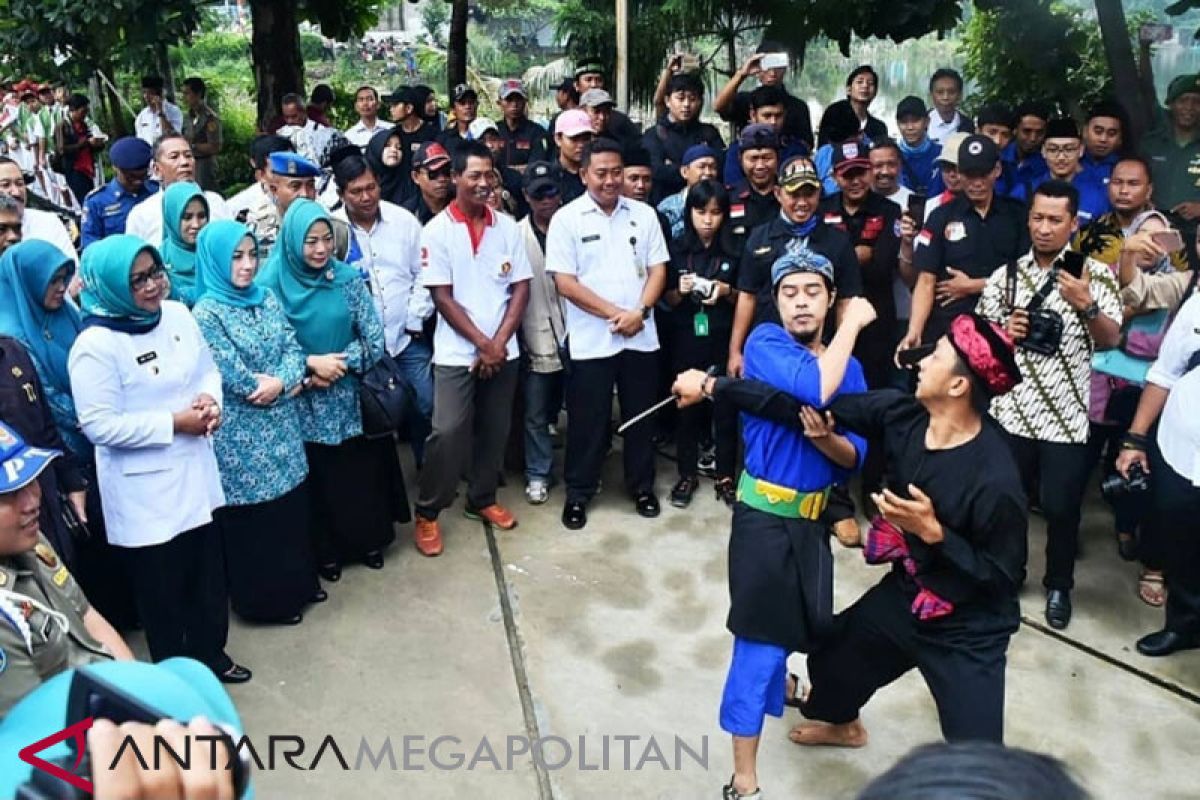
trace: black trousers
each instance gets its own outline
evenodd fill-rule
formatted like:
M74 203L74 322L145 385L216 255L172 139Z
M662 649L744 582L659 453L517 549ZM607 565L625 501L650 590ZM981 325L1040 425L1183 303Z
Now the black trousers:
M567 382L566 401L568 420L565 462L566 501L587 503L596 492L606 452L611 439L610 426L613 387L616 387L622 422L652 406L657 399L658 353L625 350L611 357L600 359L572 360L571 374ZM631 494L654 491L655 457L652 443L653 423L647 420L632 427L624 433L623 453L625 486Z
M1169 466L1155 447L1150 454L1154 525L1163 541L1165 560L1165 577L1167 589L1166 616L1166 629L1185 634L1200 634L1200 522L1200 489Z
M93 179L79 172L72 170L67 170L65 177L69 188L82 207L86 197L93 190Z
M862 708L877 690L895 681L914 667L919 670L934 698L943 736L947 741L978 740L1002 742L1006 654L1010 634L997 634L972 643L970 647L947 645L920 631L908 599L891 574L838 617L839 631L807 659L811 687L810 695L801 710L805 717L841 725L857 719Z
M227 639L229 612L221 533L216 523L209 523L178 535L166 543L143 547L122 548L122 553L133 584L138 614L145 632L152 660L156 662L175 656L191 657L203 663L218 674L234 664L224 650Z
M1087 481L1094 462L1088 444L1066 444L1040 441L1008 434L1008 440L1029 497L1038 497L1047 525L1046 572L1043 581L1044 588L1070 591L1073 587L1073 575L1078 546L1078 538L1082 504Z
M718 400L711 403L703 403L678 410L676 432L676 456L680 477L696 476L700 441L707 439L711 432L716 451L716 473L719 478L733 478L736 468L738 437L737 408L724 401ZM706 370L714 365L717 369L716 374L724 376L728 357L729 332L716 332L710 337L696 337L691 330L683 330L676 326L669 336L671 340L672 376L691 368ZM670 385L661 396L665 397L670 390Z

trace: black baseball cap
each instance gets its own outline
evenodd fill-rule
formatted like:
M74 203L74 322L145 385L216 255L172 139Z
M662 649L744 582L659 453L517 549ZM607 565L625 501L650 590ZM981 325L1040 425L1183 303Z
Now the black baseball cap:
M958 148L958 172L977 175L991 172L999 162L1000 158L999 149L993 140L986 136L974 134L967 137Z
M540 198L559 191L559 187L554 175L553 166L547 161L537 161L527 165L523 178L523 189L531 197Z

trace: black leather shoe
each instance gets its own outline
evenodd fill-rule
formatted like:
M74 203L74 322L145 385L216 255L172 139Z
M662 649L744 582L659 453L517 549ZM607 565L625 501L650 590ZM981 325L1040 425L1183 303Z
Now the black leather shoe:
M364 556L363 563L369 568L379 570L384 566L384 557L381 551L372 551Z
M647 518L653 518L659 516L661 509L658 499L651 492L643 492L636 497L635 502L636 511L641 516Z
M586 504L579 502L571 502L569 501L565 503L562 514L562 523L568 530L579 530L585 527L587 522Z
M318 566L318 574L325 580L329 582L336 582L340 580L341 574L341 566L335 563Z
M1065 629L1069 624L1072 614L1072 606L1069 592L1064 590L1048 590L1045 611L1045 618L1050 627L1059 630Z
M1200 647L1200 636L1179 633L1167 629L1146 635L1137 641L1136 646L1137 651L1143 655L1153 657L1167 656L1181 650L1194 649Z
M299 625L303 620L303 613L298 613L290 617L280 620L280 624L290 626Z
M328 600L328 594L325 590L318 588L309 599L309 603L322 603Z
M252 676L252 672L248 669L240 665L233 664L217 676L220 682L228 684L237 684L244 683L250 680Z

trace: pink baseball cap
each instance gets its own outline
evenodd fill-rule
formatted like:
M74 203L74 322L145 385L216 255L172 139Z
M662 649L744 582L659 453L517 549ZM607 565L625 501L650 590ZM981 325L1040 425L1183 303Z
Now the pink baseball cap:
M572 109L563 112L558 116L555 125L555 134L561 134L571 138L586 133L592 133L591 121L588 113L580 109Z

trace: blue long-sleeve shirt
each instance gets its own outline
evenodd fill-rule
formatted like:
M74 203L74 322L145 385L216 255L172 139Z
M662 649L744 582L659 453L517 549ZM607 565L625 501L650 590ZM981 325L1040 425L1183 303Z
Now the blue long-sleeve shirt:
M851 441L856 453L856 464L852 470L839 467L818 451L799 429L786 427L743 412L746 470L754 477L782 486L802 491L817 491L844 480L862 466L867 450L866 440L858 434L837 430ZM762 323L756 327L748 339L744 351L744 376L770 385L815 408L822 408L820 367L816 356L797 342L777 323ZM864 392L867 388L861 365L855 358L851 358L841 385L833 397Z

